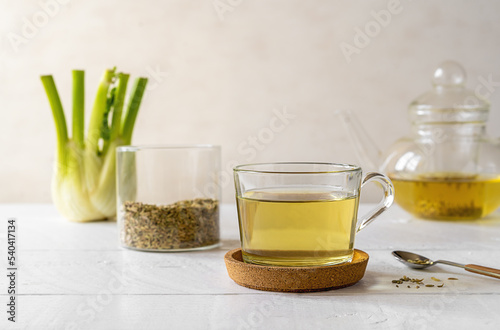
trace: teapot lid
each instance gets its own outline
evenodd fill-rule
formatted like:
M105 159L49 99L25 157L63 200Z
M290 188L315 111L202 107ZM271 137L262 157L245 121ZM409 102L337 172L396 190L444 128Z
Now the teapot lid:
M489 106L489 102L480 96L478 92L466 88L466 74L464 69L459 63L452 61L445 61L440 64L435 71L432 79L433 89L417 97L409 106L409 111L410 117L413 123L452 123L486 121L488 117Z

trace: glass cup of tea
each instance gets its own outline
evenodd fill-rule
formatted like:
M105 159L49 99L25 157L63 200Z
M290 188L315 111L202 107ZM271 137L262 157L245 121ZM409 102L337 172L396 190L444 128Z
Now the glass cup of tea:
M235 166L234 172L241 244L243 260L248 263L279 266L326 266L350 262L353 256L355 235L394 203L394 188L389 178L382 174L370 172L363 179L361 167L353 165L328 163L284 162L282 163L264 163ZM380 203L365 215L358 218L360 190L368 182L377 182L382 185L384 196Z

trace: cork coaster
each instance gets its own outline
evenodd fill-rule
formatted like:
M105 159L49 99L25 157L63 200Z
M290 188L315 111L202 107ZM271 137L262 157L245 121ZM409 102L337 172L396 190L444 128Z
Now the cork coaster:
M338 289L353 285L363 278L369 257L368 254L360 250L355 249L352 262L337 265L314 267L292 267L270 266L257 265L243 262L241 248L237 248L227 252L224 258L229 277L242 286L259 290L281 292L311 292Z

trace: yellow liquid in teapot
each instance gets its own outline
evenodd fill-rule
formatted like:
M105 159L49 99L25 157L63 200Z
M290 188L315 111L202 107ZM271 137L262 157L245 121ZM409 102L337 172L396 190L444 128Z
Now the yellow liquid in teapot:
M405 210L421 218L444 220L467 220L480 218L495 211L500 205L500 176L469 175L457 173L428 173L414 176L405 176L389 175L395 187L395 201Z

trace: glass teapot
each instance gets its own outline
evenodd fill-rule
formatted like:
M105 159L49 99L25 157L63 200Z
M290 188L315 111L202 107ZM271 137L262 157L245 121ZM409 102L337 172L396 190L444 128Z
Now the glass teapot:
M409 106L409 115L411 123L411 135L397 140L390 149L380 153L352 113L346 112L339 112L340 117L347 129L359 159L369 167L376 167L392 179L396 190L395 200L403 209L421 218L447 220L459 220L478 219L496 210L500 205L500 139L489 139L486 135L486 123L489 111L489 103L471 90L466 89L465 84L466 77L464 69L456 62L448 61L442 63L436 70L432 79L433 89L414 100Z

